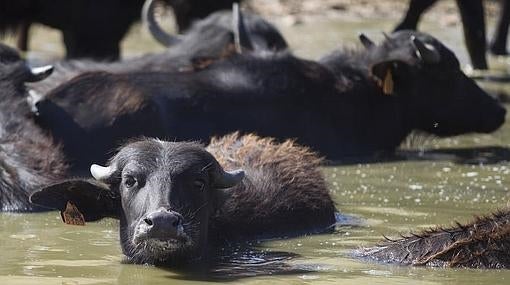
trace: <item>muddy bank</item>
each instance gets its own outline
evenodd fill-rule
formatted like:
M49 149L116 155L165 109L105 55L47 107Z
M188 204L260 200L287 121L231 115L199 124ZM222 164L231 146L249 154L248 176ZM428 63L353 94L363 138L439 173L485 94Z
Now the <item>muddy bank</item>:
M313 21L325 21L334 19L350 21L370 19L395 19L395 23L405 14L409 0L380 0L376 1L364 0L249 0L244 4L247 8L256 12L270 19L283 22L292 25ZM451 0L449 1L440 1L426 13L425 17L430 20L438 22L442 25L448 26L460 24L460 19L455 1ZM499 9L498 1L485 1L486 13L487 17L493 17L497 16Z

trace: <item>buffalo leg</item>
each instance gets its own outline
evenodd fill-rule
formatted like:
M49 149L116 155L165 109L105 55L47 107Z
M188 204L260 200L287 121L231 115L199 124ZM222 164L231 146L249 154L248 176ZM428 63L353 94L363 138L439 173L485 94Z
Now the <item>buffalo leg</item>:
M486 52L486 41L485 24L483 4L481 0L457 0L457 4L459 8L463 25L465 40L468 51L473 67L477 69L487 69Z
M28 51L28 41L29 33L30 23L26 21L23 21L18 28L17 48L20 50L25 52Z
M119 59L120 55L120 42L122 38L118 38L118 35L107 38L99 38L91 33L74 30L63 30L63 39L66 50L66 58L89 58L106 61L114 61Z
M508 30L510 22L510 0L501 0L502 9L501 10L500 16L496 30L492 41L490 46L490 50L493 54L500 55L506 55L508 54L506 49L507 43Z
M422 14L434 4L438 0L411 0L406 14L403 20L398 24L394 30L395 31L408 29L415 30L417 29L417 25ZM473 1L469 0L467 1Z

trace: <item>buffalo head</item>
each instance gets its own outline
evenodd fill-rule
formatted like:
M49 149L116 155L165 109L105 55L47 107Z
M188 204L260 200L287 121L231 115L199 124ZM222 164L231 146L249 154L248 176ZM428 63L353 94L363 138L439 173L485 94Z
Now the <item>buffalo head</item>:
M385 95L394 96L401 106L404 123L410 129L419 129L438 136L449 136L472 132L489 133L499 128L504 123L506 111L502 105L483 90L471 79L464 74L454 53L431 35L413 31L401 31L386 36L384 42L377 45L364 36L359 37L370 55L369 73Z
M91 173L95 180L70 180L44 188L31 196L31 202L47 207L61 210L64 220L68 219L69 209L76 209L78 218L88 222L107 217L120 218L120 238L123 251L134 263L171 263L176 260L191 260L201 258L207 245L209 216L216 206L217 198L223 189L233 187L243 180L244 174L243 170L225 171L213 156L200 145L193 143L179 143L165 142L154 139L146 139L126 145L112 158L107 166L91 165Z

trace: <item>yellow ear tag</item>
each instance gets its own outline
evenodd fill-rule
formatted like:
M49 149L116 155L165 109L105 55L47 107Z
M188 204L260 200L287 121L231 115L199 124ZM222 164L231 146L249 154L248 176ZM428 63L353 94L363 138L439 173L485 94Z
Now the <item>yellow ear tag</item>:
M85 220L83 215L74 204L70 201L68 201L66 207L65 211L61 213L64 223L71 225L79 225L84 226L85 224Z
M383 90L383 94L388 95L392 95L394 91L394 84L392 74L390 69L388 69L384 79L382 88Z

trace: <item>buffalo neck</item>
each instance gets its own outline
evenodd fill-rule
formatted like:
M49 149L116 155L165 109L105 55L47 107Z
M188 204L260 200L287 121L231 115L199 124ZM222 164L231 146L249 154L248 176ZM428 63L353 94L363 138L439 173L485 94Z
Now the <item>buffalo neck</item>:
M335 72L336 79L336 91L330 102L325 105L326 113L333 114L332 120L336 121L337 130L341 143L336 145L338 158L343 158L345 153L349 156L366 155L371 155L378 152L393 152L412 130L406 118L406 111L401 99L395 94L387 96L368 74L367 70L364 66L354 67L349 62L345 65L328 66Z

